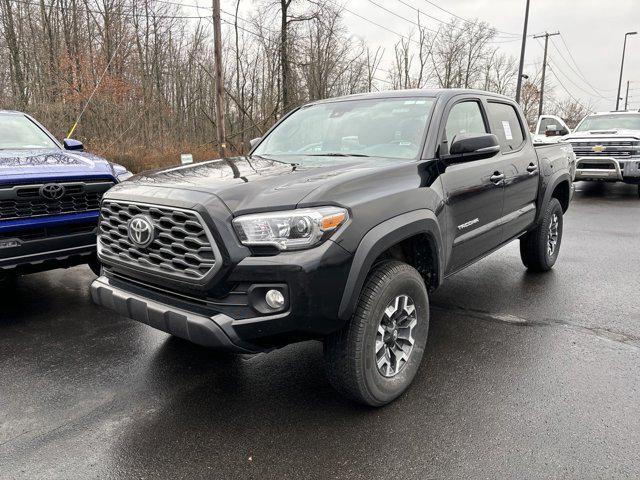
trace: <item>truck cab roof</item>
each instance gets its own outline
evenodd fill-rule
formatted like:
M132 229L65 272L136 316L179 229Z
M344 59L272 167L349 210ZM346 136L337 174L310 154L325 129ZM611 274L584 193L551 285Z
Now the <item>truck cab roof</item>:
M409 97L442 98L447 99L460 95L465 94L484 96L488 96L512 102L512 99L503 95L480 90L470 89L463 89L455 88L453 89L417 89L395 90L376 92L354 94L327 99L309 102L307 105L338 102L343 100L368 99L400 98Z

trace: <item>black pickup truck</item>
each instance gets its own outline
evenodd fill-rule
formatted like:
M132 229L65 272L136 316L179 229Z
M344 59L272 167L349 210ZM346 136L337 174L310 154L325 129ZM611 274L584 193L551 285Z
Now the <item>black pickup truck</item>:
M518 237L523 264L532 271L547 271L556 263L562 238L563 215L570 203L575 158L569 145L533 146L520 108L509 98L480 91L458 90L418 90L366 94L313 102L288 114L254 144L249 156L212 161L141 174L112 188L103 198L97 245L103 273L90 287L94 301L121 314L196 343L233 352L258 352L309 339L323 340L329 380L339 391L360 403L376 406L391 402L410 385L421 363L429 326L429 295L444 279Z

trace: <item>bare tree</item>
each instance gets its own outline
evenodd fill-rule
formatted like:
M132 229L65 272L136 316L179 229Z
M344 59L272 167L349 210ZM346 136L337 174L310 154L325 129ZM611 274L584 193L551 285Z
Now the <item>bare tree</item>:
M88 148L127 165L135 171L176 161L179 152L191 151L197 159L212 158L217 150L213 64L212 29L205 10L202 20L193 19L193 10L185 11L177 3L164 0L0 0L0 101L3 107L25 110L43 121L59 138L66 135L81 111L87 107L74 135L86 142ZM412 31L406 31L394 49L386 52L351 36L344 22L343 10L335 0L253 0L251 14L241 15L245 2L235 0L233 12L223 12L222 27L225 129L231 150L242 154L247 139L261 135L288 110L309 100L389 88L478 87L509 94L515 81L514 60L490 46L496 31L480 21L462 24L454 21L435 32L425 28L419 11ZM527 105L535 103L535 84L524 93Z
M569 128L573 129L589 112L594 110L589 106L585 106L573 99L569 98L556 103L551 111L551 113L558 116L563 119Z

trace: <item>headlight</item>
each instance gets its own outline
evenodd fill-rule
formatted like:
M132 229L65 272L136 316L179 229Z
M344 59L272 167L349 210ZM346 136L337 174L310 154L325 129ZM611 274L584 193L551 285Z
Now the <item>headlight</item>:
M330 206L278 212L273 212L241 216L233 220L234 227L242 243L248 246L274 246L281 250L298 250L312 247L326 239L348 219L347 209Z
M134 175L124 167L120 165L116 164L112 164L112 168L118 180L121 182L129 178Z

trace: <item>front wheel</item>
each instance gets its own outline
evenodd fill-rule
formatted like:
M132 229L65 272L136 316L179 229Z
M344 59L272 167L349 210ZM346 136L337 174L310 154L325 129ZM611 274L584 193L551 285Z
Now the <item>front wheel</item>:
M356 402L371 406L383 406L402 394L412 382L420 365L426 344L429 325L428 295L424 281L419 273L412 267L399 261L384 261L371 271L363 288L354 316L344 328L325 339L324 347L327 375L334 388Z
M536 272L542 272L550 270L554 265L558 257L561 244L563 229L563 213L562 208L559 202L556 198L551 198L544 211L539 224L534 230L521 237L520 242L520 253L523 264L530 270Z

